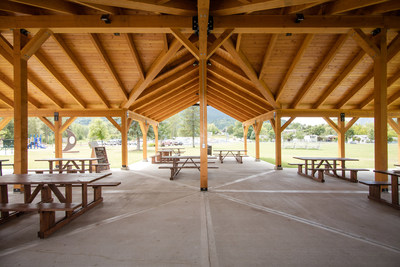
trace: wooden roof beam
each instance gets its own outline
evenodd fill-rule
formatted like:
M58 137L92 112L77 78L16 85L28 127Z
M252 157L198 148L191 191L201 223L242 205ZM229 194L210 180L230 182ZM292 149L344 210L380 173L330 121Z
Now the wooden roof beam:
M157 116L157 120L161 122L162 121L186 109L187 108L192 106L197 103L199 99L198 96L194 96L193 98L187 100L187 102L183 102L180 106L176 106L173 110L169 110L167 114L162 114L162 116L158 117Z
M128 100L128 96L125 88L123 83L116 70L102 44L101 43L99 36L96 34L90 34L90 38L92 42L109 71L112 77L116 83L119 89L119 91L124 98L124 100Z
M397 118L397 122L392 118L388 118L388 122L389 124L395 132L399 135L400 133L400 120L398 119Z
M47 1L27 0L8 0L10 1L36 7L53 11L58 12L69 15L74 14L78 14L79 8L80 7L76 5L66 1L58 0Z
M145 72L142 64L140 58L139 54L134 43L133 36L133 35L128 33L124 35L127 41L129 48L130 48L133 59L134 62L141 78L143 81L145 78Z
M270 111L266 113L250 119L243 122L243 126L253 125L255 121L264 121L262 122L273 119L275 115L275 111Z
M113 118L114 117L109 116L105 117L110 121L119 132L121 132L121 125L118 124Z
M52 34L51 30L45 29L41 29L40 31L35 34L33 38L30 39L26 45L22 48L21 53L21 57L25 59L25 60L29 60L29 58L38 51L42 45Z
M364 51L373 59L380 54L380 50L379 49L367 36L361 29L353 29L350 33L351 36Z
M242 115L244 114L238 114L237 112L227 108L226 106L218 102L217 100L213 99L208 99L208 103L215 108L238 121L242 122L247 119Z
M300 90L295 97L294 101L291 105L292 108L296 108L310 90L315 83L331 62L342 47L346 41L348 37L348 35L340 35L336 42L335 43L329 50L327 54L323 57L323 61L318 64L318 67L314 74L309 79L305 85Z
M60 129L61 132L63 132L75 121L77 117L69 117L62 125Z
M38 116L38 118L50 128L50 131L51 129L54 133L55 131L55 127L53 123L48 119L47 118L42 116Z
M185 46L192 55L198 60L199 60L199 50L185 35L181 33L179 29L175 28L171 28L171 32L175 37L177 39L181 42L183 46Z
M316 1L316 0L287 1L285 0L267 1L265 0L253 0L245 4L241 3L238 1L214 1L209 14L216 16L215 15L223 16L236 14L249 13L265 10L295 6L293 5L312 3Z
M347 0L338 0L328 4L326 8L326 14L337 14L357 9L362 8L381 3L388 1L389 0L363 0L359 1L359 0L355 1Z
M86 104L82 98L76 93L75 89L70 86L56 70L54 67L42 53L40 50L35 53L35 56L39 61L52 75L67 91L75 100L81 107L86 108Z
M374 15L381 14L393 11L398 10L400 9L400 2L397 0L392 0L387 2L386 2L366 8L366 10L363 9L363 13L364 12L367 14Z
M175 15L188 16L194 16L198 13L195 5L192 5L192 1L174 1L170 3L169 2L163 3L159 3L156 1L134 0L114 0L112 1L107 1L107 5L117 7L138 10L160 13ZM102 4L105 2L102 0L80 0L83 2L95 4Z
M208 86L213 89L214 89L224 95L226 95L226 99L230 98L234 100L234 101L238 101L239 103L244 105L249 109L255 112L260 113L264 113L268 110L264 107L261 107L255 104L252 100L245 96L240 95L233 91L221 86L220 85L209 78L208 82Z
M152 125L158 125L159 123L159 121L155 120L152 119L142 115L135 112L130 111L126 111L128 112L128 118L131 118L136 121L146 122Z
M29 81L39 90L46 96L59 108L64 108L64 104L61 100L54 96L54 95L49 88L40 82L35 75L32 72L28 74Z
M112 14L116 15L120 13L119 12L118 8L111 6L106 5L89 3L79 0L68 0L68 1L76 3L80 5L82 5L98 11L102 12L106 14Z
M207 48L208 53L207 55L207 59L208 59L216 52L218 48L220 48L223 43L233 34L234 29L226 29L212 44L211 46Z
M83 65L82 65L74 54L67 45L63 39L59 34L55 34L54 33L53 38L63 50L68 57L92 88L103 103L107 108L111 108L111 106L109 102L102 91L98 87L83 67Z
M129 108L132 104L139 96L144 90L159 73L169 61L176 53L182 46L182 44L176 38L172 43L167 53L162 52L159 57L155 60L147 73L145 80L139 81L131 91L128 100L124 102L121 106L124 108Z
M301 59L312 40L314 36L313 34L307 34L304 39L298 51L289 68L285 75L285 76L280 85L276 93L275 100L279 101L282 95L284 89L287 83L295 68Z
M265 83L264 81L258 79L258 77L256 73L244 54L241 51L237 52L235 48L235 47L230 39L226 40L223 45L225 48L231 55L236 61L241 68L246 74L250 80L254 83L255 86L262 94L274 108L280 108L280 104L278 104L275 100L273 95L268 87Z
M31 15L40 14L42 10L34 7L8 1L0 1L0 10L8 12L19 13L27 15Z
M329 96L341 83L353 70L363 59L367 53L363 50L361 50L356 56L346 67L335 80L323 93L322 95L312 107L316 109L323 105L326 100Z
M306 10L315 6L323 4L325 2L332 1L330 0L316 0L315 2L306 4L301 4L294 6L293 6L286 8L287 10L287 14L293 14L300 13L305 10Z
M272 34L269 42L263 59L262 66L262 67L258 76L259 79L262 79L262 76L265 72L270 58L274 49L278 38L278 34Z

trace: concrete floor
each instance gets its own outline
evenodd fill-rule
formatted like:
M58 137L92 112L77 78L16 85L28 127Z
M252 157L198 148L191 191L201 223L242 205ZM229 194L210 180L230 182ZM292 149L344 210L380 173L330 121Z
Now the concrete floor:
M26 215L0 226L0 266L323 266L400 266L400 211L367 199L368 190L367 186L327 177L325 183L320 183L296 174L295 168L276 172L271 164L263 162L255 162L253 158L244 158L244 164L237 164L232 160L228 160L209 171L209 192L199 192L199 171L190 169L183 170L173 182L169 180L169 170L159 170L158 166L145 163L132 165L130 171L113 170L113 175L108 179L122 182L120 187L104 189L104 203L78 218L45 240L37 238L39 223L38 214ZM373 173L359 173L360 179L373 179ZM23 195L10 193L10 203Z

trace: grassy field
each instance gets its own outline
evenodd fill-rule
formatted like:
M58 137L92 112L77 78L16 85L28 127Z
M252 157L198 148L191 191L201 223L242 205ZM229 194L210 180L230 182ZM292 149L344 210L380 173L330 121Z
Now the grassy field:
M346 157L357 158L359 162L349 162L346 166L357 168L374 168L374 144L346 144ZM312 150L302 149L282 149L282 167L293 167L286 164L290 162L296 162L293 156L337 156L338 147L336 143L321 143L319 149ZM54 147L51 146L46 149L32 149L28 151L28 169L37 169L48 168L47 162L36 162L35 159L50 158L54 157ZM262 142L260 145L260 155L261 159L274 164L275 150L275 144L271 142ZM121 168L121 146L107 146L107 155L112 168ZM79 152L75 153L64 153L64 157L91 157L91 150L86 143L79 143L73 150ZM389 144L388 148L389 162L389 168L393 168L393 164L398 163L398 148L397 144ZM136 150L136 146L128 147L128 165L142 160L142 151ZM214 149L243 149L243 142L235 142L233 143L225 143L211 144ZM199 155L199 147L192 148L191 146L185 146L186 151L185 155ZM8 159L14 163L13 155L9 149L4 156L4 150L1 151L0 159ZM248 142L248 155L255 157L255 142ZM155 147L148 147L148 156L154 155Z

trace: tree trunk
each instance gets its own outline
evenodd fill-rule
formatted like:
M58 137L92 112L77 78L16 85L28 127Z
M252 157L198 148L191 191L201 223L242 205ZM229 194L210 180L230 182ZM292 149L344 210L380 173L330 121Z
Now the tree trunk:
M140 136L137 136L137 150L140 150Z

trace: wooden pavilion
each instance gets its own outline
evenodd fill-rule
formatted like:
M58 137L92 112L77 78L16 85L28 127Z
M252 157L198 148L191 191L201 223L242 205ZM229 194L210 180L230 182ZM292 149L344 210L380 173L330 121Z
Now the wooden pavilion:
M212 106L243 123L245 135L250 126L254 127L256 135L256 158L259 158L259 134L264 120L272 123L276 136L276 168L281 169L281 132L297 117L323 117L338 134L339 156L345 156L344 134L361 117L375 117L375 169L388 169L387 123L400 135L400 0L227 0L221 1L193 0L1 0L0 5L0 103L1 129L14 117L15 173L27 173L27 116L37 116L56 133L56 157L62 157L61 134L78 117L106 117L122 134L122 167L127 167L127 131L132 120L140 121L145 148L148 127L153 126L158 144L158 123L196 103L200 105L201 170L200 175L200 188L207 191L207 105ZM282 125L281 117L290 117L288 121ZM121 118L121 125L116 122L115 117ZM387 179L377 175L376 180ZM55 117L53 124L49 117Z

